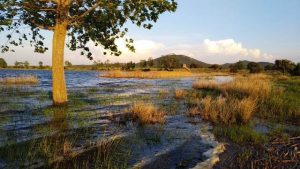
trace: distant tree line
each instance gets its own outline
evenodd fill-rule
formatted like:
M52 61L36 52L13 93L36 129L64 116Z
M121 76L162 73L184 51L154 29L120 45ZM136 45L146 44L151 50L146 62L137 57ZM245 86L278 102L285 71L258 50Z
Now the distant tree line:
M240 61L234 64L229 66L230 72L231 72L235 73L243 69L248 69L250 73L259 73L263 71L276 71L280 72L284 74L288 74L298 76L300 76L300 63L296 64L289 60L284 59L282 60L276 60L274 64L272 66L271 64L267 65L263 68L259 63L253 62L248 63L246 67L245 67L244 63Z

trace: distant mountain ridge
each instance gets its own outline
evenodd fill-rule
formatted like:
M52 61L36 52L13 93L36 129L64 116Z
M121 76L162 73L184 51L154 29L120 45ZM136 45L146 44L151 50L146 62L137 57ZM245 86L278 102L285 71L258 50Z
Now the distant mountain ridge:
M264 68L265 67L269 65L273 66L275 64L268 62L255 62L257 63ZM247 67L247 65L252 61L243 60L239 61L242 62L245 67ZM229 66L234 64L236 63L226 63L221 66L224 68L229 68Z
M171 54L167 54L155 59L153 59L154 65L154 67L159 67L162 60L166 58L170 58L172 57L177 59L180 65L186 64L188 68L192 64L199 66L197 67L207 68L214 64L212 64L206 63L193 58L185 55ZM268 62L255 62L257 63L263 67L263 68L269 65L273 66L275 64ZM223 67L221 68L229 68L229 66L234 64L236 63L224 63L226 64L221 64L219 65ZM246 68L248 64L249 63L252 61L243 60L239 61L243 63Z
M153 60L154 61L154 65L155 67L159 67L159 63L162 62L160 61L166 58L172 57L176 58L179 62L180 65L186 64L188 68L191 64L199 65L197 66L202 67L208 67L211 65L207 63L206 63L190 57L189 56L173 54L167 54L169 55L165 55L160 57Z

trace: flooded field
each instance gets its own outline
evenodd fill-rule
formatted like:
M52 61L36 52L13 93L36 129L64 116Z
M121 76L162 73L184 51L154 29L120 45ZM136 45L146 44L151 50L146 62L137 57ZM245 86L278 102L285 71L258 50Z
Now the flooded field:
M0 168L135 168L201 168L210 167L215 158L214 154L221 144L217 143L210 132L211 126L200 119L190 118L186 116L187 107L184 101L176 99L174 95L176 89L191 89L194 78L188 78L169 80L116 79L100 78L101 72L91 71L67 71L66 75L69 101L69 105L64 107L53 107L51 99L51 71L44 71L0 70L0 77L23 75L36 75L40 81L39 85L23 86L12 86L4 85L0 86ZM132 121L127 115L128 110L132 104L138 102L151 102L162 110L167 113L166 124L142 125ZM229 77L216 77L219 82L226 81Z

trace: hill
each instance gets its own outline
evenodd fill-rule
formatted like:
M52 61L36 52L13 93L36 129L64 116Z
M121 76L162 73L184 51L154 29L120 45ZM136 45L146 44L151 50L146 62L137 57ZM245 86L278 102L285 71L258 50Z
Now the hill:
M181 65L186 64L189 68L191 64L193 64L197 66L198 67L208 67L211 65L206 63L184 55L168 54L169 55L165 55L160 57L153 60L154 61L154 65L155 67L159 67L160 64L162 60L172 58L176 58L174 59L178 60L179 64Z
M275 65L273 63L267 62L255 62L257 63L263 67L263 68L267 66L268 65ZM222 67L225 68L229 68L229 66L234 64L236 63L225 63L227 64L223 64ZM251 61L243 60L241 61L246 68L248 64L248 63L252 62Z

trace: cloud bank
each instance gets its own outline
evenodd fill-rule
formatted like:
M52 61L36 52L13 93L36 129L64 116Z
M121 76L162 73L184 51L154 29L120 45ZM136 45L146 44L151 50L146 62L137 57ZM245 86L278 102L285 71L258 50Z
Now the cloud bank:
M237 42L233 39L214 40L206 39L198 42L200 43L186 44L180 44L168 46L168 45L158 42L150 40L138 40L134 41L134 45L136 50L135 54L127 49L124 39L120 39L116 41L116 43L121 51L122 51L122 55L117 57L118 56L103 55L104 49L100 46L94 46L93 43L88 44L95 60L105 62L103 61L109 60L112 62L119 62L124 63L129 61L138 62L144 59L148 59L149 57L156 58L166 54L173 53L186 55L207 63L214 63L221 64L231 62L235 62L240 60L261 61L268 61L273 62L277 57L267 53L263 52L259 49L251 49L243 46L242 42ZM39 61L43 61L45 65L51 65L51 52L48 52L42 56L41 54L36 54L32 55L32 50L26 49L21 50L17 51L19 52L4 55L4 57L9 63L11 66L16 60L21 61L27 60L33 65L37 65ZM74 64L90 64L94 62L91 61L84 56L80 56L80 51L71 52L73 51L66 50L65 56L65 60L69 60Z

